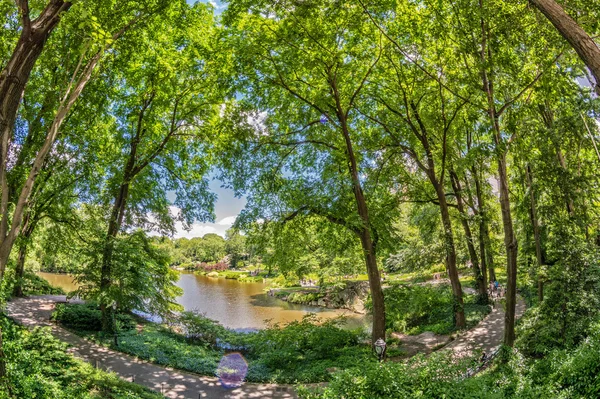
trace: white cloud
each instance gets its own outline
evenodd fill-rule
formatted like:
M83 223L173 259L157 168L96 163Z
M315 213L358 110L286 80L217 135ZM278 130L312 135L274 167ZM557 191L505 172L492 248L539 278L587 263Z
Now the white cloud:
M226 217L217 222L218 225L225 226L232 226L234 223L236 219L236 216L229 216L227 217Z
M224 236L224 232L221 232L215 227L210 224L204 224L196 223L191 226L191 230L187 231L184 229L182 224L178 222L176 225L176 232L173 238L180 238L184 237L186 238L201 237L207 234L211 233L215 233Z

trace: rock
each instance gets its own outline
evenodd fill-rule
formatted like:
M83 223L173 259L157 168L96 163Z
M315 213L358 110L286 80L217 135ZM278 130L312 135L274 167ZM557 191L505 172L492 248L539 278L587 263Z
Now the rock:
M317 301L317 305L322 307L326 307L327 304L326 303L324 299L322 298Z

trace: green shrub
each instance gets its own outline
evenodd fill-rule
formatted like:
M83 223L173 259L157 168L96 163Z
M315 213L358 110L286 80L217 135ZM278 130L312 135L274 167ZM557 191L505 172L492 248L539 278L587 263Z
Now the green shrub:
M0 327L3 333L4 345L7 367L7 378L6 382L10 388L10 394L1 387L0 392L0 399L28 398L45 399L98 399L102 398L157 399L162 397L138 385L126 382L114 375L95 369L90 365L79 360L66 353L67 345L57 340L52 336L47 328L41 329L37 328L30 332L16 325L4 317L0 315Z
M390 330L410 334L419 334L427 330L438 334L448 334L454 331L453 308L453 298L450 287L446 286L408 285L402 285L398 284L384 290L386 309L386 327ZM468 326L474 326L491 311L489 306L477 304L477 298L473 296L465 296L465 314ZM371 302L367 300L367 308L372 307Z
M100 331L102 328L102 321L101 312L97 305L92 303L84 304L58 304L52 316L54 320L69 328L86 331ZM135 323L131 316L120 313L116 317L121 329L128 330L135 328Z
M218 338L226 335L226 329L222 325L215 321L208 318L204 315L189 311L181 313L178 317L178 324L184 334L190 342L216 346Z
M405 363L388 362L383 364L371 363L359 364L354 367L336 374L325 389L316 389L300 388L298 392L301 399L368 399L449 398L491 398L479 391L464 392L464 386L459 383L461 377L472 364L470 360L453 359L449 353L435 354L428 358L418 356Z
M256 379L260 381L274 381L290 383L299 382L316 382L329 380L331 376L329 370L333 368L343 369L358 364L375 360L371 353L369 346L360 344L361 337L355 332L341 329L338 325L341 320L330 320L320 324L320 320L314 314L305 316L301 321L294 321L283 327L277 324L244 337L246 351L248 356L251 360L249 373Z
M52 286L48 281L41 277L33 273L25 272L22 281L23 295L61 295L66 293L62 288Z

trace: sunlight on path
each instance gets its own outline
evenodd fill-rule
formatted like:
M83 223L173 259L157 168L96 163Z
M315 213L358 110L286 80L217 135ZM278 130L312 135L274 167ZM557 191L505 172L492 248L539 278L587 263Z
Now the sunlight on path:
M491 313L476 326L460 335L453 341L440 350L451 349L456 353L462 355L469 355L475 350L481 350L489 355L500 347L503 340L504 328L504 319L505 313L501 304L497 303ZM525 310L525 303L521 298L517 298L516 313L517 318L521 317Z
M196 399L200 398L229 399L264 398L284 399L296 397L291 386L285 385L263 384L251 384L247 383L236 389L227 389L222 386L216 377L201 376L152 364L95 344L72 333L58 326L50 321L50 317L56 303L65 302L66 296L41 296L15 299L7 304L7 314L16 321L29 328L38 326L45 327L50 327L54 336L70 345L68 352L102 369L115 372L122 378L148 387L170 398L185 398Z

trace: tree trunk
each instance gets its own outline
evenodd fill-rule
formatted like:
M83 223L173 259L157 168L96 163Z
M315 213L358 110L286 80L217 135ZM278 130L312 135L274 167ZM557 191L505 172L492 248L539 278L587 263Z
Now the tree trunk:
M485 67L481 70L482 88L487 97L488 105L487 113L489 117L497 159L501 210L507 259L507 277L506 306L504 332L504 344L511 347L514 345L515 335L516 287L517 277L517 260L518 246L514 231L510 206L509 187L506 159L506 149L504 144L499 120L504 109L497 111L494 93L494 86ZM481 57L482 65L488 64L488 55L492 55L487 43L489 32L486 21L482 19L481 24L482 33L481 40ZM482 9L484 3L480 0L479 4Z
M487 217L487 211L485 208L483 193L480 179L476 168L474 166L471 170L476 188L476 193L479 216L479 243L482 266L482 270L488 269L488 276L489 280L485 280L491 282L496 281L496 276L495 274L493 253L491 247L491 242L488 222Z
M430 173L429 177L436 190L440 209L443 228L446 254L446 263L448 275L451 282L454 303L453 308L456 328L466 328L466 321L464 313L464 306L462 288L460 283L456 261L456 253L450 216L443 185Z
M468 216L465 209L462 196L462 189L459 178L454 171L450 171L450 176L452 184L457 200L457 205L461 221L467 242L468 249L475 277L477 283L479 299L484 303L488 303L487 292L487 287L484 275L480 267L476 249L475 248L474 241L468 221Z
M362 246L365 256L365 262L367 267L367 271L373 306L373 314L372 343L375 343L376 340L380 338L385 339L386 322L385 317L385 305L383 291L381 285L381 277L377 266L376 251L370 236L370 231L365 228L360 237Z
M535 195L533 187L531 167L528 164L525 171L526 173L526 180L530 195L530 217L532 224L534 236L536 254L538 273L538 298L540 302L543 300L543 293L544 283L541 271L544 263L539 225L537 217Z
M27 250L28 246L26 242L24 242L19 245L19 250L17 263L15 273L15 285L13 289L13 296L18 297L23 297L23 289L22 285L24 274L24 268L26 257Z
M371 225L369 215L368 206L360 182L358 164L356 160L348 126L347 113L343 112L336 82L332 80L332 87L336 101L337 113L345 143L348 168L352 181L352 185L358 213L362 223L362 227L359 233L364 254L372 299L373 309L372 342L373 344L380 338L385 340L386 324L384 297L381 285L381 278L377 265L376 252L376 248L371 235Z
M15 273L15 285L13 289L13 296L18 297L23 297L23 292L22 285L24 273L24 268L26 257L29 241L35 229L37 220L31 220L31 212L27 212L24 218L21 233L21 238L22 240L19 245L19 251Z
M59 0L51 0L37 19L30 21L27 1L20 2L20 11L22 22L22 30L15 48L5 67L0 74L0 186L2 192L0 206L0 215L3 219L0 223L0 282L2 281L7 261L14 242L14 237L7 237L9 209L9 194L6 172L7 174L8 150L17 113L21 99L32 70L44 47L49 36L60 20L61 13L69 9L72 3Z
M503 224L504 236L507 258L507 274L506 305L504 335L504 344L511 347L514 345L515 337L516 288L517 276L517 254L518 246L513 227L510 203L506 162L506 154L502 153L498 158L498 167L500 183L500 201ZM496 135L496 146L499 147L499 135Z
M125 211L129 188L129 178L126 171L126 177L125 182L121 186L113 204L113 208L111 212L106 238L103 251L101 271L100 290L103 294L103 299L100 304L102 316L102 330L105 332L114 332L113 329L114 324L112 310L106 300L109 296L107 292L112 284L112 264L114 248L114 242L121 228Z
M594 41L576 21L564 11L560 4L553 0L530 0L531 3L541 11L575 50L581 59L591 71L596 81L595 91L600 94L600 49Z

